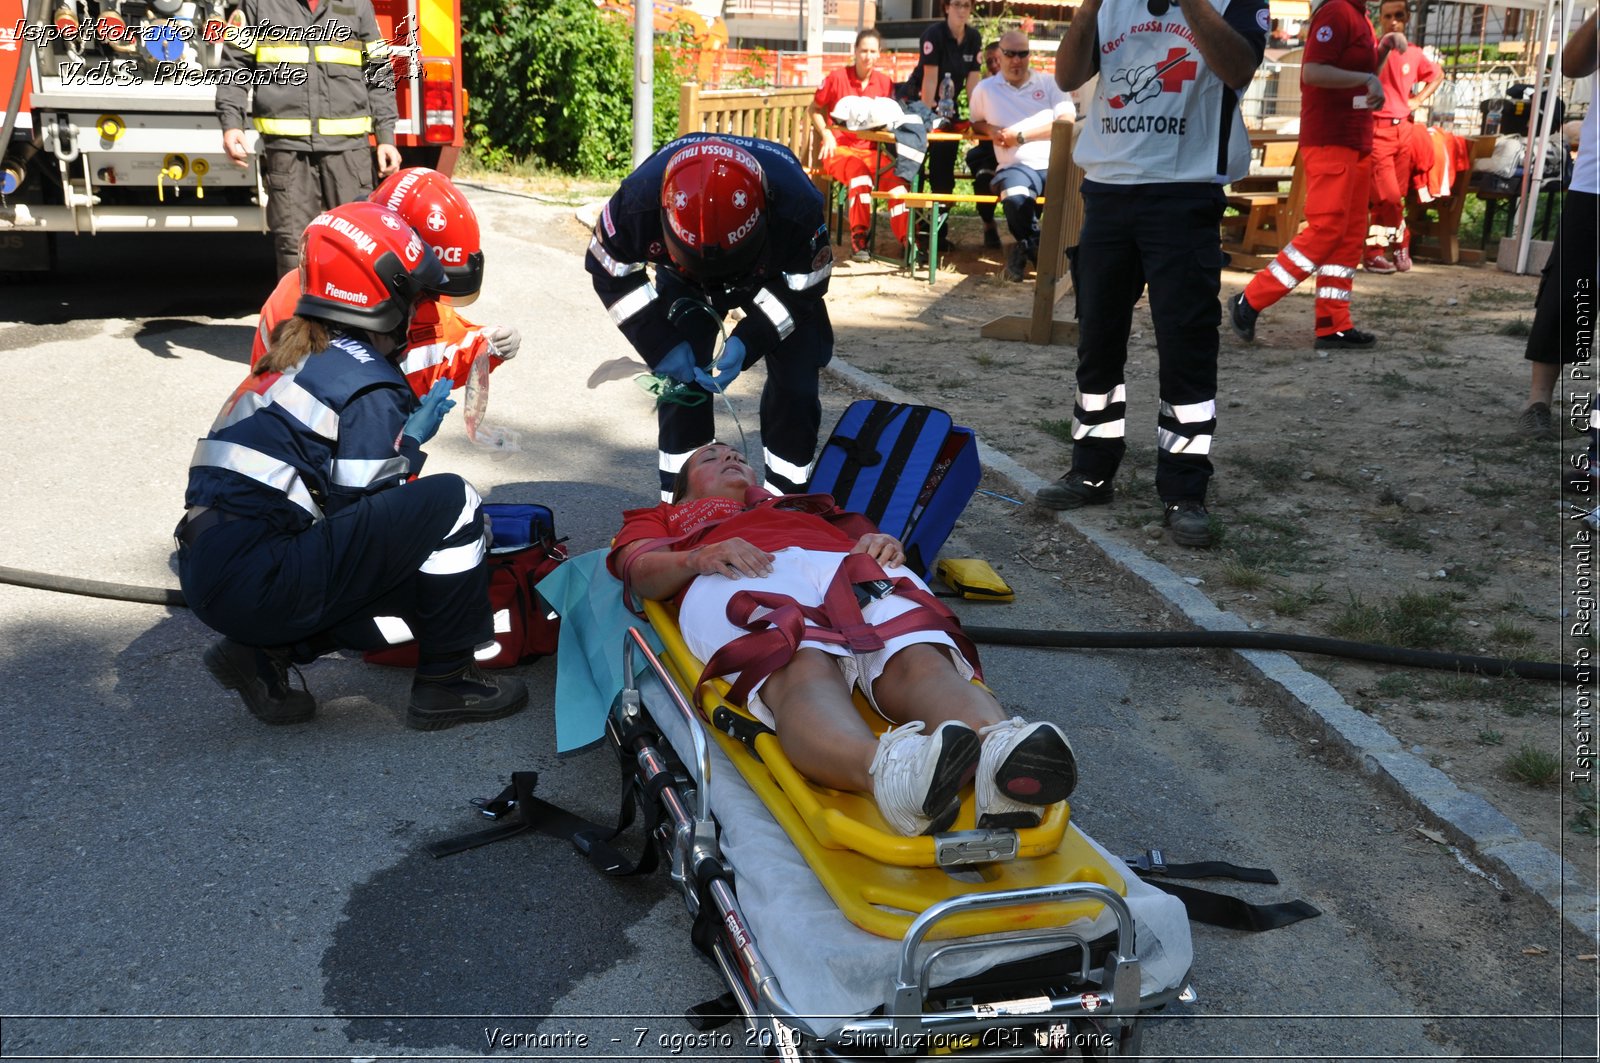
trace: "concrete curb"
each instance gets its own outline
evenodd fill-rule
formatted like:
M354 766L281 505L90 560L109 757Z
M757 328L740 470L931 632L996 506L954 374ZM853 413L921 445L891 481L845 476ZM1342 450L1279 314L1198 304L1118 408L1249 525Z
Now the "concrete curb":
M1518 827L1483 797L1463 790L1445 775L1405 749L1399 741L1376 721L1349 705L1331 685L1308 672L1286 653L1238 649L1234 652L1268 681L1284 689L1305 720L1318 726L1327 738L1424 816L1445 829L1523 887L1541 898L1585 939L1600 942L1600 907L1592 890L1564 858L1524 836ZM1153 591L1204 630L1246 630L1248 625L1235 614L1222 610L1168 567L1102 530L1079 522L1070 510L1055 514L1115 563L1147 583ZM1031 495L1048 482L1004 453L979 440L979 455L984 468L1010 483L1019 494ZM827 370L850 387L889 401L918 404L922 401L836 358Z

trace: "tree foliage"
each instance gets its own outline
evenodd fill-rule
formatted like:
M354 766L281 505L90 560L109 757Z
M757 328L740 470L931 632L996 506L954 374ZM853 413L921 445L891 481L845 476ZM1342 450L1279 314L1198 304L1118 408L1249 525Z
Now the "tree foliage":
M482 162L492 167L531 158L563 171L597 175L620 174L630 169L632 134L632 29L627 20L603 13L589 0L464 0L462 7L466 86L470 95L469 147ZM679 77L671 53L657 47L652 143L658 145L675 134Z

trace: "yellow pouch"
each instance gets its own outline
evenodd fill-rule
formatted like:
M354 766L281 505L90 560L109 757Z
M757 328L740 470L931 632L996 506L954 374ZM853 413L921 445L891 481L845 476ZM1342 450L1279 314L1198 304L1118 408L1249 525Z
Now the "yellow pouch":
M1014 600L1014 591L986 560L973 558L941 558L935 568L937 576L964 599L1007 602Z

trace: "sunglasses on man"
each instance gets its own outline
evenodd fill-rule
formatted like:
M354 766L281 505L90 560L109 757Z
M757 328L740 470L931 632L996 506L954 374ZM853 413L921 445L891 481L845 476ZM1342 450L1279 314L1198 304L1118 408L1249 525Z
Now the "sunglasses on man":
M1029 57L1031 53L1030 49L1015 50L1009 49L1001 49L1002 55L1011 58L1025 58Z

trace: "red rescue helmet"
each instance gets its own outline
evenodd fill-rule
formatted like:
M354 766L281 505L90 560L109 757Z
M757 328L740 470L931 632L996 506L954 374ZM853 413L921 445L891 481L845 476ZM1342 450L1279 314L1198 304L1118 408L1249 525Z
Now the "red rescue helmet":
M661 215L666 247L675 266L686 275L701 282L725 281L751 270L765 245L767 230L767 186L761 166L750 152L721 139L704 139L682 148L669 159L662 180Z
M376 204L359 201L338 206L313 218L301 237L300 298L294 311L297 315L361 329L377 334L393 333L409 322L418 297L424 292L439 292L446 278L436 255L399 215Z
M379 185L368 200L397 213L415 229L431 247L443 266L447 281L441 290L443 294L462 299L477 295L482 285L484 257L481 247L480 231L475 212L462 194L445 175L425 167L413 167L399 170Z

